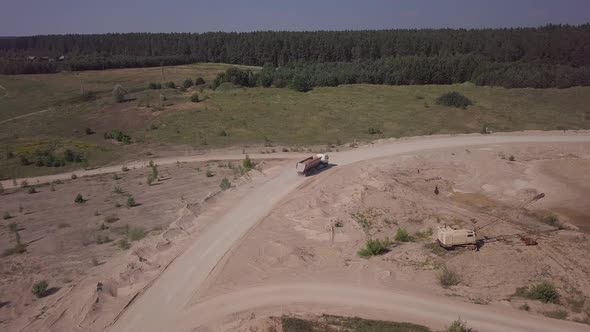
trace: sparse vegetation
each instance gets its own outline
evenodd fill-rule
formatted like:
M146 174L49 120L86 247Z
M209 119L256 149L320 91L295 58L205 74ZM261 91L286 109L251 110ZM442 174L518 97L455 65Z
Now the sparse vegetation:
M528 303L525 303L520 306L519 307L520 310L526 311L530 311L530 305L529 307Z
M205 80L201 77L197 77L195 80L195 85L200 85L205 84Z
M223 178L220 184L220 187L222 191L224 191L231 188L231 183L227 178Z
M191 98L191 102L196 103L200 102L200 99L198 93L193 93L195 94L192 94Z
M130 249L131 245L128 240L124 238L125 239L120 239L117 243L118 247L124 250Z
M127 92L120 84L116 84L118 85L115 85L112 91L112 95L115 102L118 103L124 102L127 94Z
M126 166L124 166L121 168L122 172L128 172L129 170L130 169Z
M531 285L527 287L518 287L514 295L516 296L525 298L533 300L538 300L547 303L559 303L560 294L552 283L548 281L544 281Z
M194 84L194 82L190 79L185 79L183 82L182 87L185 89L187 89L193 86Z
M382 134L382 130L378 128L370 127L369 127L366 132L370 135L378 135Z
M253 170L254 164L253 162L247 154L242 162L242 166L246 172L250 171L252 168Z
M167 88L174 89L176 88L176 84L172 81L169 81L165 83L165 85Z
M372 256L383 255L381 254L387 253L391 244L390 240L386 237L384 240L374 239L370 239L366 241L365 247L359 250L358 253L359 257L368 258Z
M132 196L129 196L126 202L126 206L130 208L137 206L138 204Z
M124 193L123 189L119 188L121 187L115 186L113 189L113 193L119 194L123 194Z
M213 171L209 170L207 170L206 173L206 177L211 177L215 176L215 173Z
M452 286L458 285L461 281L461 277L460 276L457 272L450 268L445 265L439 273L438 278L440 285L444 287L445 288Z
M559 228L561 225L558 217L554 215L547 215L549 216L542 217L541 221L553 227Z
M106 140L113 139L124 144L130 144L131 142L131 136L128 135L119 130L114 130L109 133L104 133L102 137ZM127 168L124 165L123 168Z
M83 196L79 193L79 195L78 193L74 201L74 202L78 204L85 203L86 201Z
M416 239L408 233L406 229L402 228L398 228L398 229L395 236L395 240L399 242L412 242Z
M514 155L510 155L508 159L509 161L514 162L516 160Z
M449 92L442 95L436 99L436 104L444 106L453 107L465 109L467 106L472 105L471 100L458 92Z
M148 84L148 88L151 89L155 89L153 90L160 89L162 88L161 83L155 82L151 82Z
M145 229L141 227L132 227L128 229L127 235L129 239L130 240L134 242L142 239L147 235L147 233Z
M476 331L471 328L469 328L465 322L459 319L453 321L450 326L446 329L446 332L474 332Z
M281 328L283 332L334 332L338 331L357 332L430 332L431 330L424 326L414 324L410 323L372 320L369 320L356 317L344 317L329 315L322 315L318 320L308 320L292 317L285 316L281 317Z
M48 284L45 280L42 280L37 282L33 285L31 292L38 298L41 298L45 296L48 289Z
M28 194L33 194L37 193L36 188L35 190L35 186L30 186L28 189Z

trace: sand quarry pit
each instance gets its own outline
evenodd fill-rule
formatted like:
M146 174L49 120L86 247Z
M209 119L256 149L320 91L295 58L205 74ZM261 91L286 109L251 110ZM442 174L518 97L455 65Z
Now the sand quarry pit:
M440 330L458 315L475 323L476 329L487 332L518 325L522 331L585 330L588 326L546 318L552 317L588 323L590 310L590 272L587 197L590 186L587 172L590 155L590 141L585 134L561 136L557 133L508 135L473 135L388 141L332 154L334 166L308 178L296 176L292 160L266 161L245 177L231 161L171 163L159 166L161 181L149 187L146 183L149 167L116 173L122 178L114 181L112 173L65 180L59 184L40 186L30 195L27 188L7 191L0 199L11 215L0 230L2 251L14 247L16 237L7 224L17 221L21 241L27 245L27 254L2 257L0 288L0 326L3 330L96 331L162 330L165 326L184 331L270 331L278 325L275 317L285 314L308 317L322 313L418 323ZM477 235L490 239L477 252L463 249L446 252L433 242L437 226L445 224L478 229L496 219L501 220L479 230ZM514 296L518 289L543 281L553 282L560 295L559 303L546 303ZM368 238L393 240L386 254L366 259L356 254ZM438 277L444 267L459 274L459 284L442 288ZM34 281L47 279L51 292L38 300L30 291ZM509 235L529 231L538 244L527 247L520 239ZM224 176L232 180L233 188L220 194L219 183ZM399 229L405 229L411 239L406 242L394 239ZM546 197L527 206L522 205L541 192ZM129 194L141 205L127 208ZM84 196L84 203L73 203L78 192ZM216 174L207 178L207 168Z
M48 329L58 331L72 330L74 325L83 330L90 326L99 331L108 325L136 293L151 282L182 249L192 233L197 232L206 225L196 217L223 207L218 201L221 195L230 200L241 195L235 187L246 185L262 173L255 170L244 176L239 169L240 160L172 164L157 166L160 179L151 185L146 183L150 168L137 169L55 182L50 184L35 185L35 193L30 193L30 187L6 190L0 197L1 213L5 214L0 231L0 253L16 246L15 234L9 229L9 224L16 223L21 242L26 245L26 254L0 256L0 331L28 331ZM37 298L31 292L33 283L46 279L49 288L45 297ZM220 183L223 178L230 179L233 189L221 193ZM271 168L279 161L265 161L260 165L261 169ZM77 194L83 195L84 203L74 203ZM135 200L135 206L127 206L130 196Z
M298 292L309 292L313 285L325 285L316 289L318 293L334 284L368 288L408 290L491 307L527 308L531 315L548 316L561 314L564 319L590 323L590 258L587 254L589 248L590 211L587 199L590 195L590 144L585 143L495 145L437 150L361 162L334 168L306 180L236 247L218 270L208 290L194 299L194 303L214 304L216 298L231 301L251 301L256 307L255 295L261 296L274 285L284 290L292 285L302 285ZM210 323L211 330L240 330L265 330L277 322L264 317L286 314L326 313L363 316L378 319L392 319L391 315L344 304L322 305L324 298L317 303L298 305L294 294L293 301L236 312ZM482 227L497 218L501 220L480 230L477 236L490 238L530 231L542 233L531 234L539 245L527 246L517 237L504 237L484 244L479 251L463 250L445 251L433 243L437 226L444 224L470 228ZM551 281L561 294L559 304L545 303L513 296L518 289L542 281ZM356 255L367 239L387 237L395 243L385 255L364 259ZM438 277L443 266L457 272L462 280L457 286L441 287ZM404 228L414 238L409 242L395 241L396 231ZM539 193L545 193L545 198L524 207L521 206ZM243 297L244 289L260 290ZM425 320L426 325L441 327L436 322Z

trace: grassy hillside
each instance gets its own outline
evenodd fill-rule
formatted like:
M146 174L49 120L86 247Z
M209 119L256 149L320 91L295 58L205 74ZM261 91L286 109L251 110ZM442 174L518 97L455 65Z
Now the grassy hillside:
M164 79L160 68L114 70L80 73L85 89L99 92L97 100L85 101L79 99L80 81L71 73L48 75L0 76L0 85L6 87L8 95L0 93L0 178L7 178L61 172L68 169L100 165L119 160L144 156L147 151L156 153L170 145L185 144L200 149L240 145L260 145L270 142L289 146L335 144L382 138L449 133L480 132L484 125L495 131L508 131L532 129L575 129L590 128L590 87L563 89L509 89L473 86L468 84L445 86L404 86L358 85L318 88L306 93L274 88L240 88L224 85L214 91L203 87L193 87L187 91L176 89L146 90L147 82L172 80L179 84L185 79L201 76L210 81L228 65L201 64L165 68ZM66 148L83 154L85 162L56 167L28 165L23 167L19 155L30 155L39 150L54 151L57 156L62 156ZM435 98L448 91L458 91L472 100L474 105L462 109L436 106ZM128 102L116 104L109 93L115 83L120 83L130 91ZM132 145L104 139L103 134L119 130L130 136ZM46 109L50 110L13 120L6 119ZM204 101L193 103L189 97L196 92ZM87 135L86 128L90 128L93 133Z

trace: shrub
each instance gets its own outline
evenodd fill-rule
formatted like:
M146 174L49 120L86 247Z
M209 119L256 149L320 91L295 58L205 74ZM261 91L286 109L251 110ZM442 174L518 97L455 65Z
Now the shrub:
M219 136L226 137L224 136L228 136L228 134L225 130L221 130L219 133Z
M131 196L129 197L128 198L126 204L128 208L134 207L138 205L132 196Z
M32 293L38 298L41 298L46 295L46 294L48 287L48 283L44 280L37 282L33 285L32 289Z
M52 184L50 187L50 191L56 191L56 189L54 185Z
M519 307L519 309L525 311L529 311L530 309L530 305L529 307L528 303L525 303Z
M231 188L231 183L227 178L223 178L220 184L220 187L222 191L224 191Z
M547 303L559 303L559 294L557 290L553 284L547 281L542 281L542 282L532 285L528 287L523 287L517 288L515 295L516 296L522 297L534 300L538 300Z
M122 239L118 241L117 244L121 249L126 250L130 248L131 246L131 245L127 239Z
M254 165L251 159L250 159L249 155L246 155L244 160L242 162L242 167L247 171L253 169Z
M151 89L161 89L161 87L162 87L160 83L155 82L151 82L148 84L148 88Z
M414 237L409 234L404 228L398 228L398 229L395 236L395 240L399 242L410 242L414 241Z
M380 255L388 252L388 248L391 244L388 238L383 240L375 239L370 239L366 241L365 248L363 248L358 251L358 255L361 257L366 258L373 256Z
M515 157L512 155L510 155L509 160L510 161L514 162L515 161Z
M133 241L137 241L143 239L147 234L146 230L144 228L140 227L134 227L129 229L127 234L130 240Z
M29 185L27 180L23 180L20 185L22 189L23 188L27 188Z
M129 168L127 166L123 166L121 170L124 172L130 171L129 170Z
M444 266L438 276L439 283L445 288L452 286L458 285L461 281L460 275L458 273L451 269L446 266Z
M28 194L33 194L37 193L37 192L34 186L30 186L28 189Z
M116 84L118 85L115 85L112 91L112 95L115 102L120 103L124 101L126 96L127 92L120 84Z
M83 197L80 193L78 193L74 201L74 202L79 204L84 203L85 203L86 200Z
M152 175L154 174L149 174L147 177L146 182L148 185L152 185L155 180L154 176Z
M194 93L191 97L191 102L196 103L198 103L200 101L198 93Z
M195 85L200 85L205 84L205 80L201 77L197 77L195 80Z
M116 203L115 201L115 206L116 208L120 208L122 205L117 201Z
M119 177L117 173L114 173L112 178L114 179L112 180L117 180L121 179L120 175Z
M168 88L175 89L176 87L175 83L172 81L168 81L170 82L166 82L165 85Z
M71 176L71 179L74 180L78 178L78 177L74 172Z
M312 90L312 84L311 80L309 76L305 74L296 74L293 78L291 84L291 88L299 92L306 92Z
M96 257L92 257L91 262L93 266L98 266L100 264L97 258Z
M451 107L461 108L465 109L468 106L473 104L468 98L461 94L457 92L450 92L442 95L436 99L436 103L439 105Z
M8 220L12 218L13 218L10 214L9 212L4 212L3 217L4 220Z
M464 322L459 319L452 322L452 323L446 330L446 332L476 332L471 328L467 327L466 322Z
M382 134L382 133L381 129L372 127L371 127L367 129L367 133L371 135L373 135Z
M120 188L121 187L115 186L113 190L113 192L117 194L121 194L125 192Z
M118 216L114 214L107 216L103 220L107 223L113 223L119 220Z
M182 87L185 89L187 89L194 85L193 81L191 79L187 79L183 81Z
M216 174L210 170L207 170L206 172L206 176L208 177L212 177Z

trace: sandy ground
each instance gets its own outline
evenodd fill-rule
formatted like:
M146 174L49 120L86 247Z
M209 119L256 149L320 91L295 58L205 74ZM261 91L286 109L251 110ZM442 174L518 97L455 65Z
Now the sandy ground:
M307 310L362 315L368 318L403 318L437 328L463 314L481 331L497 330L498 324L513 331L587 330L587 326L555 320L517 310L518 300L509 299L515 288L540 278L553 278L564 296L588 296L588 263L583 254L588 247L587 235L575 229L585 227L583 206L572 196L566 212L553 209L565 191L551 185L550 181L561 181L548 165L555 160L578 160L578 166L552 166L584 169L583 159L589 159L590 135L554 132L421 138L382 142L330 156L336 166L309 178L297 177L291 161L267 167L262 173L258 172L230 191L209 199L195 197L161 215L171 219L170 237L151 236L132 248L127 256L112 260L96 268L96 274L84 277L67 290L39 300L21 313L13 313L6 326L11 330L71 330L162 331L172 327L176 330L233 330L235 326L258 326L256 320L247 324L246 319ZM515 233L526 229L551 230L551 226L539 222L532 212L544 213L548 211L558 214L567 230L538 236L539 246L527 247L511 240L488 243L478 252L462 251L442 253L424 246L432 239L421 235L420 241L399 245L386 255L368 260L357 258L356 253L367 237L392 236L398 227L425 234L438 224L481 225L500 214L503 221L486 228L482 235L492 236ZM436 284L436 273L443 263L461 272L464 282L444 290ZM537 192L545 192L548 197L525 210L517 206ZM552 306L530 303L531 311L554 310ZM584 319L585 311L577 313L565 306L572 318ZM172 166L178 158L169 157L155 162ZM120 166L93 170L97 174L119 170ZM514 163L501 158L502 154L516 156ZM441 195L432 194L434 185L440 187ZM236 156L218 155L214 159L231 159ZM13 309L10 303L0 308L0 312ZM570 176L568 182L577 183L580 176ZM160 193L157 199L167 199L170 193ZM559 239L567 239L568 245L560 245ZM142 167L146 162L136 162L133 166ZM587 184L581 184L579 189L582 194Z
M186 240L191 232L204 226L193 220L206 206L218 200L220 179L228 178L235 187L250 180L240 175L238 167L239 161L177 163L157 166L161 180L150 186L145 181L151 170L145 168L116 173L119 179L115 180L112 173L63 181L49 185L35 186L37 193L29 194L27 188L7 190L0 198L0 213L9 213L12 218L2 221L0 232L0 253L16 245L15 236L7 227L9 223L17 222L22 243L27 244L27 254L0 257L0 329L19 330L36 330L52 316L45 312L54 308L57 304L69 308L70 319L82 327L90 323L99 323L99 312L120 310L134 293L162 271L165 265L182 247L179 243ZM128 250L121 249L117 241L128 237L129 230L143 230L147 238L136 243L130 240L132 247ZM51 295L38 300L31 292L32 283L40 280L48 280ZM100 297L96 292L99 281L103 285L104 296L97 307L93 302ZM126 207L127 198L132 196L139 205L131 208ZM86 201L82 204L75 204L74 199L79 192ZM261 167L272 167L274 161L265 161ZM211 170L216 175L206 177L207 170ZM122 192L116 193L114 188L120 188ZM113 215L112 223L106 220ZM256 177L256 170L250 175Z

